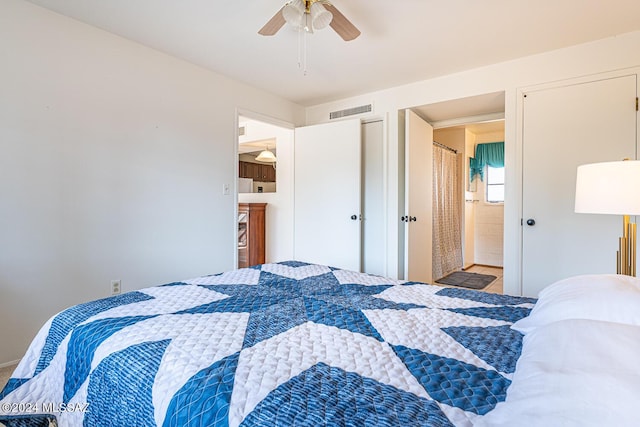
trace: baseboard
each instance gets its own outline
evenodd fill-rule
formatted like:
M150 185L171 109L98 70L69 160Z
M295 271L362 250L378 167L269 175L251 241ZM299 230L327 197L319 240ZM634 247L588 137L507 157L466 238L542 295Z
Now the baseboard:
M8 367L15 365L17 365L20 361L20 359L17 360L4 363L0 363L0 369Z

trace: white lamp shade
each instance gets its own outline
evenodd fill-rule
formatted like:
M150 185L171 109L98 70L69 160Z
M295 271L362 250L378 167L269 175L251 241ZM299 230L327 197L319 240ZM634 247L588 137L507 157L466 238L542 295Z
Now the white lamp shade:
M297 29L301 28L303 24L303 18L305 14L305 3L301 0L293 0L285 5L282 11L282 15L287 23Z
M257 161L266 162L276 162L277 160L275 156L272 151L267 150L263 150L256 158Z
M332 13L327 10L318 0L312 4L310 8L310 12L312 24L313 29L320 30L326 28L331 22L333 18Z
M577 170L575 212L580 213L634 215L640 215L640 161L630 161L624 161L597 163L579 166Z

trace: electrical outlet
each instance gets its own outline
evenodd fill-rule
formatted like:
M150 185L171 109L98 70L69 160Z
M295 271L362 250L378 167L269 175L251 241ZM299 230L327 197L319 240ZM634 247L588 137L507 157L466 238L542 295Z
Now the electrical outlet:
M121 293L121 280L112 280L111 283L111 295L117 295Z
M230 185L228 184L223 184L223 195L230 195Z

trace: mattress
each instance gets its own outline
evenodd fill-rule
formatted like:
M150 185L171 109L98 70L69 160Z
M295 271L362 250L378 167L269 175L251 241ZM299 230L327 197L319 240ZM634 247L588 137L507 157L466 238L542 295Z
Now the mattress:
M528 315L536 300L397 280L319 265L292 261L263 265L152 287L74 306L52 317L40 330L0 396L0 424L27 426L53 425L68 426L318 426L469 426L504 400L522 347L522 334L510 328L511 324Z

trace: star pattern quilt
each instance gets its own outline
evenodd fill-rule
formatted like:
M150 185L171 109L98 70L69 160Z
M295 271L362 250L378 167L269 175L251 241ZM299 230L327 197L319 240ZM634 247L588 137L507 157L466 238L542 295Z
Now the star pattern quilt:
M52 317L41 329L0 396L0 425L13 426L397 426L470 426L504 399L521 350L522 334L509 328L512 323L528 315L536 300L390 279L324 266L292 261L247 268L144 289L74 306Z

